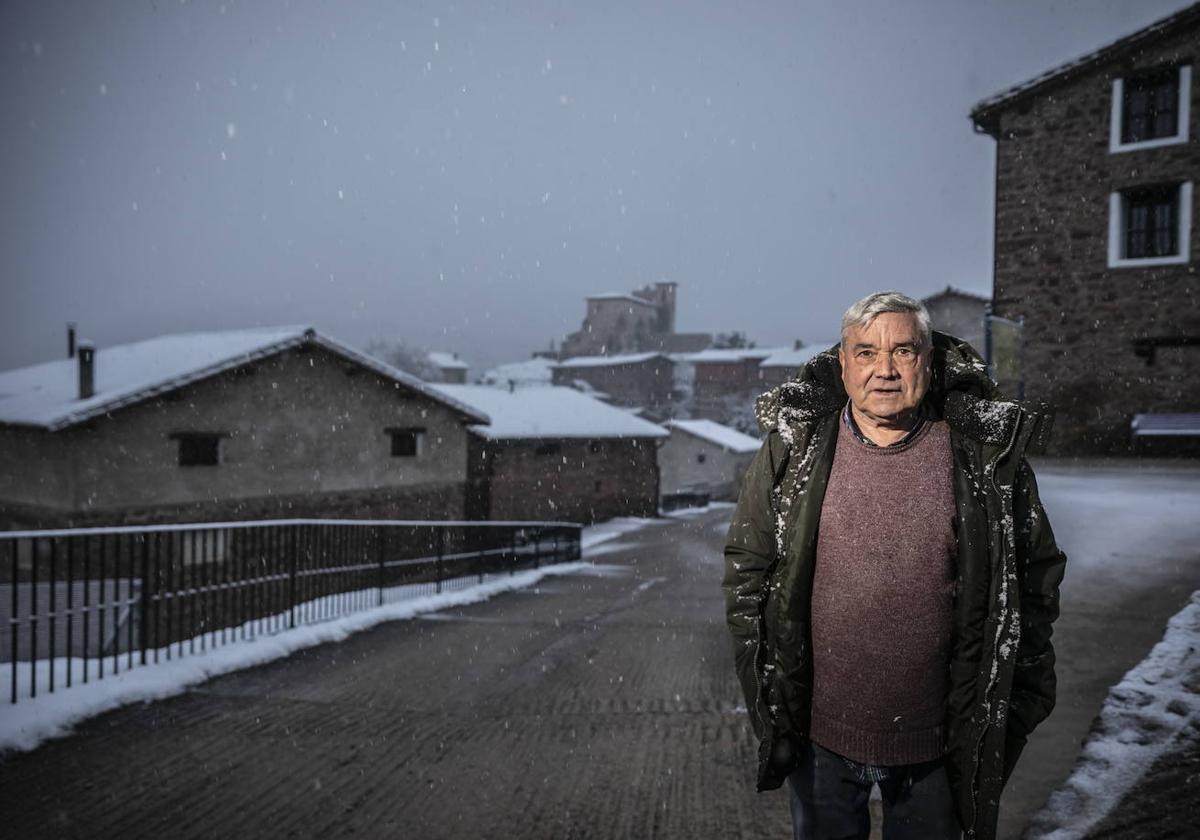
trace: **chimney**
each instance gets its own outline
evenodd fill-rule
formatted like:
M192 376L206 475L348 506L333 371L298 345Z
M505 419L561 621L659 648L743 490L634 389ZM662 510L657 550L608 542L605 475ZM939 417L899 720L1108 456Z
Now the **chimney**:
M68 358L74 358L76 350L76 322L67 322L68 352Z
M90 341L80 341L78 347L79 369L79 399L86 399L92 397L95 393L94 361L95 347Z

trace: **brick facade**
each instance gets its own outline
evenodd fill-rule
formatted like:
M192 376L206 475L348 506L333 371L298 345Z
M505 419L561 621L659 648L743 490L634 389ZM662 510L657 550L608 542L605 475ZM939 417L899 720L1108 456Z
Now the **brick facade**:
M1172 341L1200 336L1200 278L1197 274L1197 213L1191 208L1190 258L1186 264L1109 268L1110 194L1135 187L1200 181L1200 79L1192 78L1187 142L1119 152L1109 151L1114 79L1147 69L1194 64L1200 50L1200 16L1193 7L1176 17L1181 21L1124 45L1119 43L1043 82L977 107L974 121L996 139L994 306L998 316L1025 319L1023 361L1026 398L1048 401L1058 413L1050 451L1058 453L1128 453L1130 420L1135 412L1200 412L1200 346L1169 346L1157 348L1152 364L1136 350L1135 341L1156 338Z

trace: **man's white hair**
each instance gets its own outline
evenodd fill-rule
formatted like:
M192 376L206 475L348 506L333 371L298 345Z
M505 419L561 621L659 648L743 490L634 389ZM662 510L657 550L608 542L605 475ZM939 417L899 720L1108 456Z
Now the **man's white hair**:
M896 291L883 291L870 294L853 304L843 315L841 325L841 339L844 343L848 330L866 326L879 315L886 313L902 313L911 314L916 318L922 346L927 348L931 343L931 320L927 309L921 302Z

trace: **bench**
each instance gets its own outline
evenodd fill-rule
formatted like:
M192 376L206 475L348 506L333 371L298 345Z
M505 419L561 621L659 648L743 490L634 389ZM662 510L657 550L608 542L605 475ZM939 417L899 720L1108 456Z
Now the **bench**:
M1200 437L1200 413L1171 413L1169 414L1135 414L1131 422L1131 432L1135 441L1141 438L1158 437Z

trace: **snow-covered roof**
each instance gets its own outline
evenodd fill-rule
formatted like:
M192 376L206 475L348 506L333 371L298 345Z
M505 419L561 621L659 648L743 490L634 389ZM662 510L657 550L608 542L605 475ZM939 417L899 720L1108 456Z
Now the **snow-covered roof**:
M760 363L760 367L778 367L799 368L823 351L837 342L827 342L821 341L812 343L798 349L780 350L769 356Z
M450 398L470 406L491 418L490 425L472 426L473 431L487 439L636 438L662 438L670 434L663 428L567 387L528 387L512 392L490 386L438 384L432 386Z
M464 370L469 369L469 364L459 358L453 353L437 351L432 351L427 354L431 363L437 367L443 369L460 369Z
M930 302L945 297L960 297L983 303L991 303L990 297L967 291L948 285L944 290L934 293L922 299L922 302Z
M171 334L122 345L97 348L94 358L94 396L78 399L79 359L65 358L0 373L0 423L35 426L54 431L179 388L196 381L306 343L318 345L450 407L478 422L486 422L488 416L436 391L417 378L303 325L221 331Z
M537 357L528 360L501 364L485 372L481 378L484 383L491 386L507 388L511 380L517 387L532 385L549 385L552 381L552 367L557 363L553 360L542 357Z
M1200 2L1190 6L1106 45L1046 71L1038 75L979 102L971 111L971 118L978 127L990 133L997 130L996 119L999 113L1014 102L1047 86L1085 72L1097 63L1145 48L1148 43L1166 35L1183 26L1193 24L1200 19Z
M615 292L608 292L586 296L588 300L622 300L637 303L648 306L657 306L653 302L627 293Z
M667 361L671 361L670 357L660 352L645 352L641 353L605 356L583 356L571 358L558 363L558 368L608 367L622 365L642 363L659 357Z
M758 439L727 426L705 419L695 419L691 420L668 420L664 425L672 429L677 429L717 445L732 452L739 453L756 452L760 447L762 442Z
M747 348L725 349L709 349L690 354L689 359L692 363L731 363L766 358L776 353L784 351L788 348L777 348Z

